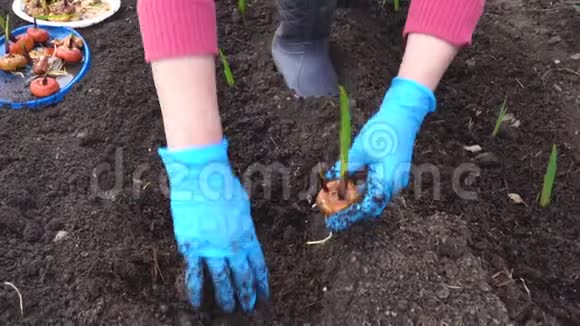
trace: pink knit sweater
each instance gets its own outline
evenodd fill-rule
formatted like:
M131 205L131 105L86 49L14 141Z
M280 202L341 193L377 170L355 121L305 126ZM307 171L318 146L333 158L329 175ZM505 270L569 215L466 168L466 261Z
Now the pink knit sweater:
M216 54L218 49L217 36L216 8L214 0L138 0L138 13L146 59L149 62L165 58L202 54ZM420 33L432 35L445 40L457 46L463 47L471 44L472 34L482 14L485 0L412 0L403 34L405 36L410 33Z

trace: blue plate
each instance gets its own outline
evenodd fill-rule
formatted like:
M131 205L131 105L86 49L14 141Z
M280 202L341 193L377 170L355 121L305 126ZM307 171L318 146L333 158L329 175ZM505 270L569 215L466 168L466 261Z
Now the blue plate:
M77 37L83 40L84 45L83 50L84 57L81 63L69 66L67 64L67 71L71 72L72 78L68 76L63 84L62 79L59 79L59 84L61 84L61 88L59 92L48 97L36 99L29 92L28 85L21 76L16 75L2 71L0 71L0 88L8 89L7 85L15 85L13 88L26 95L19 95L23 99L16 100L8 98L0 89L0 108L17 109L39 109L60 102L71 89L73 85L81 80L88 71L90 67L91 59L90 51L87 43L81 35L73 29L65 27L38 26L48 31L51 39L61 39L70 35L71 33ZM27 29L34 25L26 25L18 28L12 31L13 36L17 36L26 33ZM5 37L0 37L0 53L5 53ZM30 79L32 76L30 72L31 68L30 65L26 68L25 75L25 79Z

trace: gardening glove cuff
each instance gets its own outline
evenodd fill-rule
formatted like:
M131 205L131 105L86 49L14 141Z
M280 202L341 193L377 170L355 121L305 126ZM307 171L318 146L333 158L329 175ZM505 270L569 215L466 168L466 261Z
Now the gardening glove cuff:
M413 80L396 76L392 81L390 87L383 98L378 115L379 117L386 112L396 110L398 113L415 122L418 128L420 126L427 115L435 111L437 102L433 91L427 87ZM388 105L391 103L396 103L400 105Z
M165 147L159 149L158 152L167 168L167 165L175 162L179 162L184 164L201 165L214 161L228 161L228 142L226 138L224 138L218 143L204 146L187 148L185 149L172 150ZM167 173L171 174L172 170Z
M211 231L218 233L211 236L211 241L206 240L205 244L199 243L199 249L204 248L205 254L212 256L231 256L228 240L221 237L225 228L233 227L233 217L240 217L249 214L249 208L248 196L231 169L227 153L228 143L224 138L220 143L201 147L176 150L161 148L159 152L167 172L170 189L170 199L176 239L180 244L187 239L200 237L205 238L209 236L203 232ZM218 220L210 215L228 216L228 219L219 219L225 225L217 225ZM241 232L240 225L235 225L235 229L229 231L233 233ZM246 231L253 230L253 225L243 225ZM196 212L202 212L206 214L191 214L192 210Z

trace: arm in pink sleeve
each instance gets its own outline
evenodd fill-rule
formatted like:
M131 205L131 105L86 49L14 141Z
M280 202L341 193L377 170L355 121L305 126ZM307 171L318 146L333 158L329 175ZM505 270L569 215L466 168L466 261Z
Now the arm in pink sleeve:
M214 0L139 0L137 9L145 54L145 59L149 62L161 59L202 54L217 54L217 33L216 8Z
M458 47L463 47L471 45L472 35L483 12L485 0L411 0L409 12L403 34L405 39L409 33L416 33L427 34L444 40Z

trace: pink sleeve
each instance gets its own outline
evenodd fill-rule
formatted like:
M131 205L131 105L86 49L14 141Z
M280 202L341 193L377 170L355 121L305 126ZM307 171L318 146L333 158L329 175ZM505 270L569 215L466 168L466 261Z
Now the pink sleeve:
M485 0L411 0L411 3L403 35L406 38L409 33L419 33L431 35L447 41L456 46L463 47L471 45L472 35L483 12Z
M217 32L216 9L214 0L138 0L137 9L145 54L145 59L149 62L165 58L202 54L217 54Z

